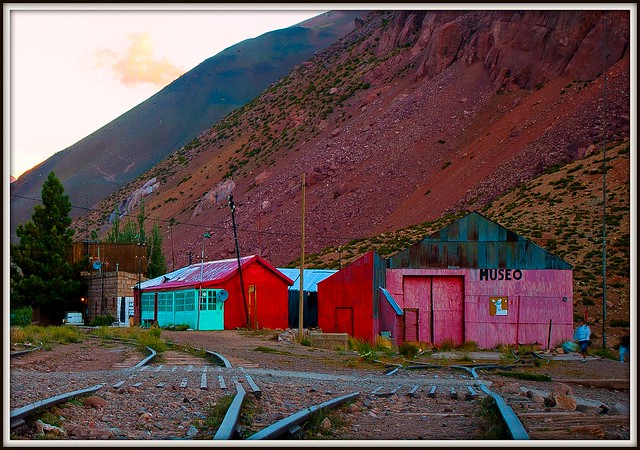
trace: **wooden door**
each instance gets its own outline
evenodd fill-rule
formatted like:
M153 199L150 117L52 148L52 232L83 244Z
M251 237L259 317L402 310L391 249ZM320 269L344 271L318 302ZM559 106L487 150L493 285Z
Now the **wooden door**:
M419 342L419 308L405 308L404 311L404 342Z
M335 311L336 313L336 332L342 332L346 333L350 336L354 336L353 307L336 307Z
M432 316L433 344L438 345L445 341L451 341L456 345L461 345L464 341L464 284L463 277L455 276L440 276L432 278L432 307L433 312Z

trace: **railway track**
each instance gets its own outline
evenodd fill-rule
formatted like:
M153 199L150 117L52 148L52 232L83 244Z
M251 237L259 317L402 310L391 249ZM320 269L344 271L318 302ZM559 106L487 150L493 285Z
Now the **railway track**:
M507 412L503 417L513 439L606 439L607 433L601 415L594 415L586 401L578 412L559 411L540 403L531 388L521 384L517 393L491 390L492 382L468 367L410 366L389 367L378 373L370 372L354 375L288 371L260 367L239 357L228 358L211 351L204 357L170 349L159 358L148 357L144 362L131 357L107 370L84 372L67 372L11 371L11 412L49 398L92 387L100 386L82 401L73 401L75 395L55 406L57 415L64 418L57 439L160 439L167 440L200 439L316 439L314 430L308 432L306 424L327 411L336 408L329 420L315 425L323 431L322 439L369 440L398 440L402 439L463 440L476 439L479 431L478 416L483 399L495 396L502 398ZM222 425L207 428L213 407L229 403ZM611 416L604 419L612 427L625 427L625 416ZM28 386L28 392L19 390ZM21 427L17 420L15 430Z

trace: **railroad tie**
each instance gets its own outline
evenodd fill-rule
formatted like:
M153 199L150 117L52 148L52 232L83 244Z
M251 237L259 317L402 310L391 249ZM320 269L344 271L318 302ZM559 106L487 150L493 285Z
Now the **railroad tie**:
M260 398L262 394L261 390L253 380L250 375L249 375L245 373L245 377L251 388L255 397Z
M134 385L132 386L137 388L141 386L143 384L140 382L136 382L138 383L132 384Z
M390 397L396 394L396 392L403 386L399 385L396 388L387 392L378 392L381 387L372 392L373 395L378 395L376 396L381 397L385 398Z
M117 389L121 387L125 382L126 381L120 381L116 383L112 386L113 389Z
M283 439L291 439L289 440L298 439L303 439L303 437L304 433L302 429L299 425L295 425L287 429L287 430L282 438Z
M201 381L200 388L204 390L208 390L207 378L207 374L206 371L203 371L201 375Z
M161 388L164 387L165 383L163 382L159 382L156 386L157 388Z
M431 398L435 398L436 396L437 385L433 385L431 388L429 394L428 392L428 397Z
M385 375L388 376L392 375L398 372L401 366L396 366L396 367L389 369L385 372Z
M185 388L187 386L188 382L188 378L184 377L186 378L183 378L180 384L181 389L182 388Z
M383 389L383 386L380 386L378 387L370 393L372 394L370 395L377 395L380 391L381 390Z
M477 399L478 395L478 394L471 386L467 386L468 393L466 395L466 400L473 400Z
M418 385L414 385L411 390L407 393L407 395L414 398L417 397L417 391L419 387Z
M221 375L219 375L218 378L219 383L220 387L220 389L227 389L224 379L225 378Z
M451 399L458 399L458 394L453 386L452 388L451 386L450 391L450 395Z
M193 368L193 365L189 365L187 369L187 372L192 372Z

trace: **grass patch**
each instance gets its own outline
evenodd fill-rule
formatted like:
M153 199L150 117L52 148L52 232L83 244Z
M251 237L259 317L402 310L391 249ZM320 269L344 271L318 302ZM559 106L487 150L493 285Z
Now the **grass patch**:
M551 381L551 377L547 375L524 372L520 372L504 371L501 370L493 372L497 375L516 379L532 381Z
M227 395L220 398L214 403L207 407L206 417L195 421L194 426L200 431L209 432L213 431L215 433L221 424L229 407L233 401L235 395ZM209 439L211 438L205 435L208 433L203 433L202 437L196 436L197 439Z
M306 439L323 440L339 438L339 430L345 427L350 423L336 410L329 410L321 409L316 413L302 426ZM330 426L325 430L322 425L325 420L330 421Z
M480 408L477 415L480 419L480 434L479 439L494 440L504 440L510 438L507 428L501 416L498 408L492 397L484 397L480 403Z
M65 344L81 342L84 338L82 331L75 327L65 326L40 326L30 325L25 327L12 327L10 331L10 340L11 344L19 344L24 343L33 344L42 343L44 348L50 348L52 344Z
M269 347L260 346L255 348L254 347L253 351L257 351L265 353L273 354L286 355L293 355L291 352L274 349Z

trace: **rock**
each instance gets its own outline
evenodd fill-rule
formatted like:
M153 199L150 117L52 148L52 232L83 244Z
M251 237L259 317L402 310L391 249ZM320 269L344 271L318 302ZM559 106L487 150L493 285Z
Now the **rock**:
M347 412L351 413L352 414L359 412L359 408L357 405L353 404L352 404L347 407Z
M328 431L331 427L332 424L331 423L330 419L327 417L325 417L322 422L321 421L320 428L324 431Z
M568 385L563 383L556 383L554 386L554 390L553 392L557 394L573 396L573 392L572 388Z
M571 411L575 411L577 406L576 398L570 395L561 394L553 393L551 397L555 403L555 406L560 409Z
M39 434L45 434L53 436L62 437L67 437L67 432L63 429L59 427L38 420L36 423L36 429Z
M610 415L618 415L629 416L630 414L630 410L627 406L620 403L615 403L609 408L608 413Z
M84 401L84 406L87 407L97 408L101 408L105 407L108 403L106 400L98 396L88 396Z

